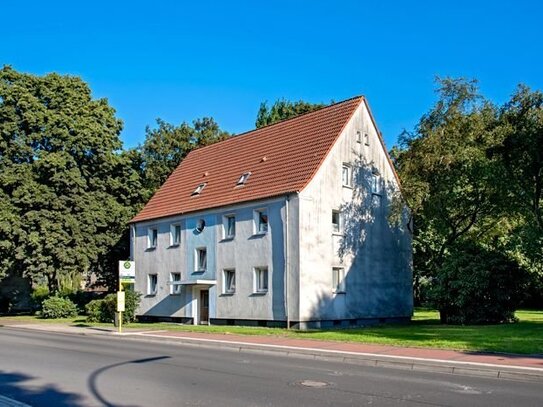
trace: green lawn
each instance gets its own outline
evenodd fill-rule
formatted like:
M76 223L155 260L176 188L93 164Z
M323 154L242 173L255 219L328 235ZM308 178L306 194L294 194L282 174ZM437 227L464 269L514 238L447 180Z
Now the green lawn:
M477 351L487 351L526 354L543 354L543 311L518 311L516 315L520 322L513 324L479 326L462 326L440 325L438 313L434 311L417 309L411 323L407 325L383 325L372 327L355 329L299 331L274 328L260 328L227 326L198 326L167 323L132 323L126 327L140 329L226 333L246 335L274 335L310 339L384 344L398 346L423 347ZM43 320L28 316L26 317L0 317L0 326L4 322L63 323L78 326L112 326L104 324L88 324L83 317L66 320Z

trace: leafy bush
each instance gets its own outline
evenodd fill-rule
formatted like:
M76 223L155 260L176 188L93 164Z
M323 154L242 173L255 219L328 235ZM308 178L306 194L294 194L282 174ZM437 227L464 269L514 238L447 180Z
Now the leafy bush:
M93 300L86 305L87 321L90 322L100 322L109 323L114 321L117 305L117 293L108 294L104 299L98 300ZM135 321L135 313L141 299L141 294L133 291L125 291L125 310L123 313L123 323L127 323Z
M49 291L48 287L45 285L37 285L33 290L31 294L32 304L34 310L38 310L41 309L42 304L44 300L48 298L50 294Z
M79 311L85 312L86 306L92 300L103 298L104 294L100 292L85 291L79 290L74 292L67 296L71 300L75 303Z
M475 244L469 243L462 245L458 245L444 263L437 278L433 279L430 291L430 301L440 311L441 323L458 324L474 324L515 322L514 313L521 300L527 274L518 264L503 253L489 250Z
M57 296L53 296L44 300L42 303L42 309L40 315L43 318L49 319L54 318L66 318L73 317L77 316L77 308L75 304L69 299Z

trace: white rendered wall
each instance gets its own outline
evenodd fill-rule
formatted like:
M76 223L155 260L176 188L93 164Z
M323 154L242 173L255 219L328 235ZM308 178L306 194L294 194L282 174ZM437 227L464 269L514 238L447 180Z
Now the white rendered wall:
M387 317L409 317L412 313L411 238L404 221L397 227L389 223L387 216L391 192L398 190L397 183L365 104L362 103L346 126L337 142L314 178L300 194L300 320L305 321ZM346 274L346 293L334 293L332 267L343 267ZM380 205L372 206L371 181L372 173L378 171L383 188ZM332 209L342 209L346 228L342 234L334 234L332 230ZM353 167L353 188L343 187L342 182L342 163L347 163ZM362 143L357 143L357 131L362 132ZM368 134L369 146L365 144L364 133Z

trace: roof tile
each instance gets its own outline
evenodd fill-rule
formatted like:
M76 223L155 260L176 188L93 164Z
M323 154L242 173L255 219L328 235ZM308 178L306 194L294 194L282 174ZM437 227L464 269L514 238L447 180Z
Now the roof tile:
M181 214L243 202L256 200L300 191L309 183L358 106L363 101L363 97L356 97L294 118L263 127L193 151L185 158L140 212L131 220L134 222ZM245 185L237 187L236 182L244 172L252 172ZM197 186L203 182L208 183L199 195L191 195Z

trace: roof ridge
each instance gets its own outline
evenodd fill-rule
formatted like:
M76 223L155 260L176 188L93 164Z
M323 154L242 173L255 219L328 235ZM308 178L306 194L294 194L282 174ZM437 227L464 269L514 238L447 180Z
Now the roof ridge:
M312 114L319 112L323 112L321 111L356 99L361 99L365 100L365 95L357 95L344 100L327 105L312 111L303 113L290 118L289 118L257 128L240 133L231 135L227 139L191 150L189 153L190 154L197 151L201 151L207 148L212 147L226 143L235 140L239 138L264 129L268 129L273 126L274 126L306 116Z

